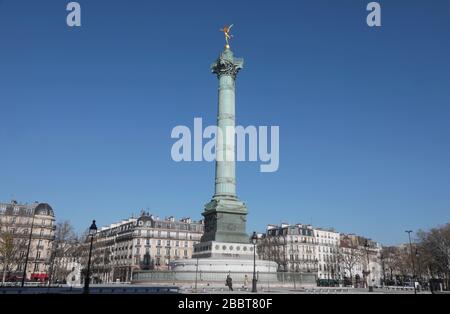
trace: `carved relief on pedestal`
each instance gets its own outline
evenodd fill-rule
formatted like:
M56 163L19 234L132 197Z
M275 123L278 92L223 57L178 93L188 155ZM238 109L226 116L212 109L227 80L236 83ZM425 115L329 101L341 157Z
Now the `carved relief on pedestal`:
M205 218L204 232L206 233L213 232L215 231L217 224L217 214L215 213L208 215Z

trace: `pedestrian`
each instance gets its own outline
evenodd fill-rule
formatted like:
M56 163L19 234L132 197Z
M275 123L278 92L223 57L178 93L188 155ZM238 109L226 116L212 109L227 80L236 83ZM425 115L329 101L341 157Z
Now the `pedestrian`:
M247 273L244 278L244 287L242 288L247 289L248 283L248 278Z
M226 282L226 286L230 287L229 288L229 291L233 291L232 284L232 279L230 275L227 275Z

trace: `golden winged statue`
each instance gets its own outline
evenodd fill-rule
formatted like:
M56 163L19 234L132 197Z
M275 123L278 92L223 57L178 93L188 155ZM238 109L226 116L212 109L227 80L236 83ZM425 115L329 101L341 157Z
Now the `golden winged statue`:
M233 24L229 25L231 26L224 26L220 31L224 33L226 42L226 48L230 48L229 41L230 40L233 38L233 35L230 34L231 30L231 29L233 26Z

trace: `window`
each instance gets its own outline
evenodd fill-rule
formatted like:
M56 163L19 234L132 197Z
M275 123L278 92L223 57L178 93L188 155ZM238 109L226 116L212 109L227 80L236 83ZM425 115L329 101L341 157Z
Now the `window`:
M186 250L184 250L184 257L188 257L188 251Z

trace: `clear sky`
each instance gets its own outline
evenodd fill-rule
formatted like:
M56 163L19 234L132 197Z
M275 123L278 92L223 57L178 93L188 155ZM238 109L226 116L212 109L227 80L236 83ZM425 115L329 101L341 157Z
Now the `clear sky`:
M94 218L101 226L126 218L144 208L159 216L190 216L197 219L214 192L214 163L174 163L171 158L171 128L181 124L192 126L194 117L203 117L205 123L215 124L217 109L217 79L208 69L223 48L223 37L219 30L224 24L233 23L235 37L232 46L236 56L245 58L246 64L237 81L237 118L240 125L280 125L280 167L277 173L259 173L259 163L240 163L237 168L239 196L249 207L248 231L263 231L268 223L306 223L364 235L386 244L404 242L407 238L404 229L429 228L450 221L450 4L448 0L382 1L382 28L373 29L366 25L368 0L218 1L81 0L82 25L79 29L66 26L66 1L0 0L0 201L8 201L13 197L22 202L45 201L53 206L58 220L69 219L79 231L88 227Z

